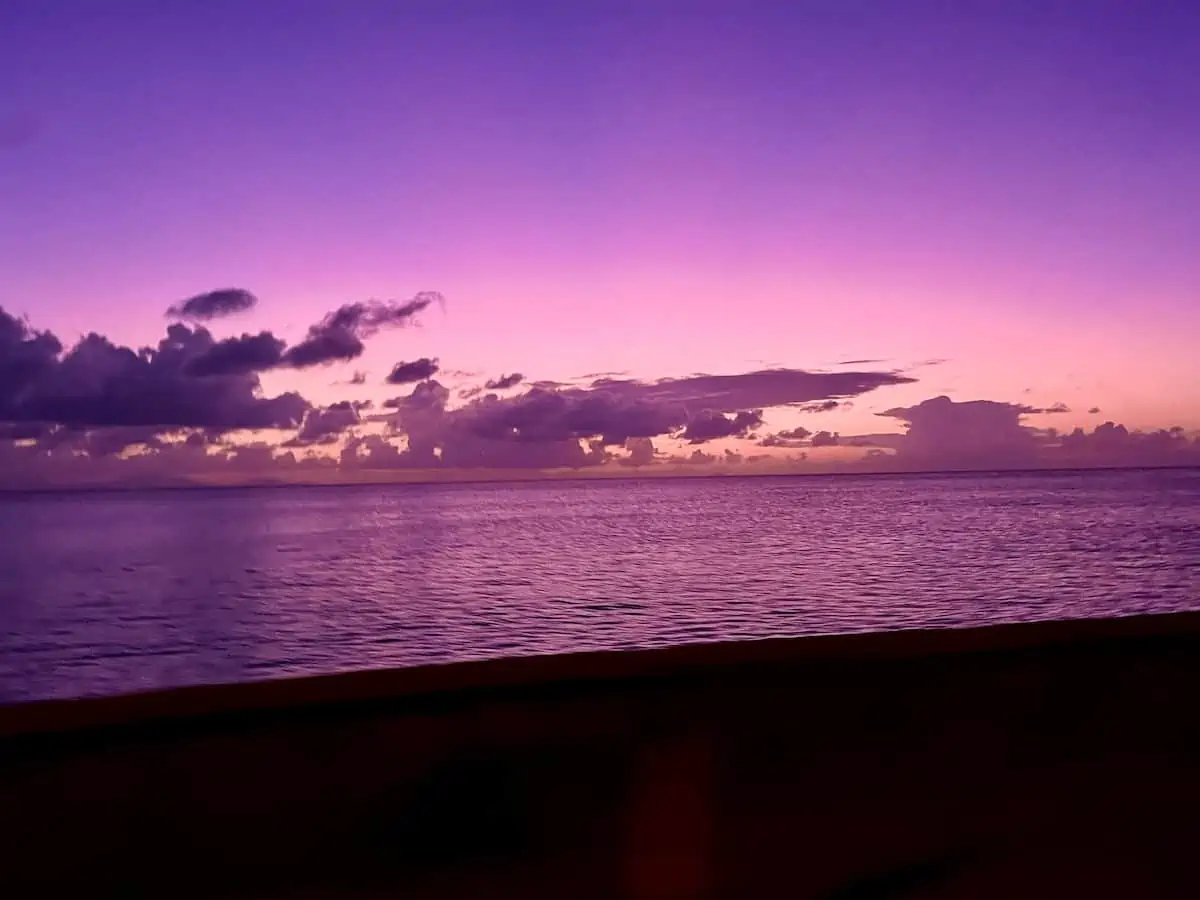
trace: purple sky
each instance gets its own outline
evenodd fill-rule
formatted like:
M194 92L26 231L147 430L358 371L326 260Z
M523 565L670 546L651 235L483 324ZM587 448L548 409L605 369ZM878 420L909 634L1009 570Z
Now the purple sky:
M10 0L0 6L0 305L70 345L89 330L134 348L162 339L165 307L217 287L246 287L261 301L239 317L208 323L217 338L265 329L294 345L331 310L350 301L441 291L447 304L423 311L420 328L383 329L344 365L262 370L267 395L296 390L314 404L395 397L385 378L399 362L436 358L452 391L515 371L538 381L617 371L641 380L768 369L837 370L840 360L880 360L848 369L906 373L913 381L875 388L830 413L766 406L761 435L799 427L851 435L903 430L905 419L877 414L941 396L1047 408L1061 401L1071 413L1021 415L1022 426L1091 429L1108 419L1133 429L1200 428L1200 6L1179 2L749 2L403 2ZM692 452L663 435L660 452ZM344 385L359 370L367 383Z

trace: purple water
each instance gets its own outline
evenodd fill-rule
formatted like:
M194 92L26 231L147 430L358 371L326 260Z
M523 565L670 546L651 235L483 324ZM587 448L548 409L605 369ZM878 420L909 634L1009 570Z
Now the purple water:
M668 645L694 641L1200 609L1200 470L983 475L700 479L433 486L290 488L0 495L0 702L496 656Z

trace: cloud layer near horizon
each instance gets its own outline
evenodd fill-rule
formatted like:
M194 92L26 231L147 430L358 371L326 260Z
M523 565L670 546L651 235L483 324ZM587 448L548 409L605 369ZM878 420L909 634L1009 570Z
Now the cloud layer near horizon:
M373 412L369 401L347 399L317 407L295 391L264 396L259 373L354 361L380 330L407 326L442 297L426 291L407 301L364 301L346 304L325 315L292 347L269 330L217 339L204 325L172 322L156 346L133 349L90 332L68 349L56 336L0 309L0 482L6 486L108 482L159 482L217 475L246 480L288 477L300 469L329 475L406 469L414 475L461 470L551 470L660 471L733 466L777 470L857 470L1200 464L1200 444L1175 427L1141 434L1114 423L1064 433L1028 425L1028 416L1069 413L1062 403L1043 408L992 400L954 401L944 395L878 414L903 426L904 432L852 435L798 427L764 432L773 410L790 410L793 416L829 413L870 392L917 380L900 371L815 372L788 368L646 380L604 374L583 385L530 381L516 372L453 392L435 379L441 364L429 356L395 364L384 382L412 387ZM242 289L223 289L191 298L167 311L171 318L208 322L256 307L257 297ZM732 441L764 449L747 456L727 445ZM356 375L338 383L360 388L366 381ZM699 448L718 441L718 453Z

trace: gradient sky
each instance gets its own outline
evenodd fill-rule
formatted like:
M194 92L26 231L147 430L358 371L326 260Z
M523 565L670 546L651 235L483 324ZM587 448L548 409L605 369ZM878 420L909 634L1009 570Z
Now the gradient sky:
M1200 6L1179 2L749 2L404 2L7 0L0 9L0 303L68 341L91 329L132 346L160 339L165 305L218 286L246 286L263 300L233 331L269 328L292 341L331 308L349 300L442 291L448 304L417 328L380 336L354 366L264 376L268 389L297 388L317 403L346 396L333 382L363 368L377 381L397 360L436 355L447 368L557 379L605 370L643 377L742 372L767 364L819 370L853 358L905 369L932 357L948 361L912 372L918 383L885 388L816 425L845 433L887 430L871 413L935 396L1071 406L1056 426L1096 425L1090 406L1131 428L1200 427Z

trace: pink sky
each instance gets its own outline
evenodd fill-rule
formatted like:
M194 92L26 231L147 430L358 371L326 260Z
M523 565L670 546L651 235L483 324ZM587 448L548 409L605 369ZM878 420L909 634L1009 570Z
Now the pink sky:
M154 345L163 336L165 306L216 287L243 286L261 299L248 314L208 324L217 338L267 329L291 344L339 304L439 290L448 300L413 327L375 335L360 358L336 366L263 372L266 394L295 389L314 405L396 396L381 380L397 361L436 356L443 368L559 381L614 370L640 380L767 369L838 370L840 360L881 360L849 368L906 372L915 382L877 388L832 413L766 409L764 433L799 426L849 435L903 430L903 422L875 414L936 397L1070 408L1071 413L1025 416L1026 426L1200 429L1200 257L1200 119L1200 14L1164 5L1011 3L992 13L920 3L774 4L583 4L552 13L518 3L501 19L468 2L429 6L363 2L354 13L317 3L232 5L165 11L128 1L101 12L87 3L17 4L0 14L0 79L14 87L0 102L0 267L7 274L3 307L70 343L92 330L126 346ZM369 375L361 389L335 384L359 369Z

